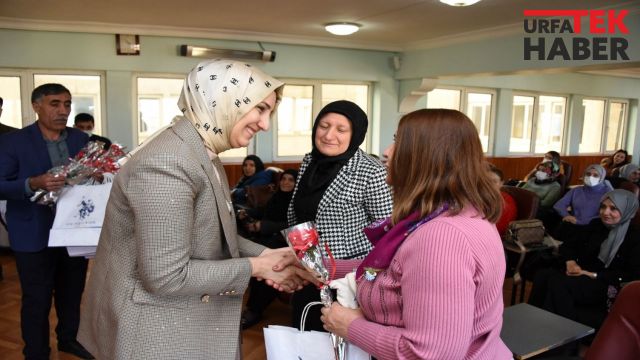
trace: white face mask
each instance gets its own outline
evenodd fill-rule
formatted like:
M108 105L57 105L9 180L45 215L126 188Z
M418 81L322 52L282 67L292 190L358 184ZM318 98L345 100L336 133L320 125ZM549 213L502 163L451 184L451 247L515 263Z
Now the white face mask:
M552 162L552 159L544 158L542 162L544 163L551 162Z
M541 180L547 180L548 177L549 179L549 175L547 175L547 173L543 171L536 171L536 179Z
M84 130L82 131L90 137L93 135L91 130Z
M590 187L598 185L600 182L600 178L599 177L589 176L585 176L583 181L586 186L590 186Z

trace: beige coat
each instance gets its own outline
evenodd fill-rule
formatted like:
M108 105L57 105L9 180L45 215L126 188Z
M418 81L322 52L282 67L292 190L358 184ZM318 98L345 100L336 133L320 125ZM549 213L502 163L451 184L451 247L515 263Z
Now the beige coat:
M78 339L97 359L240 359L239 338L242 297L250 279L251 267L248 259L241 256L257 256L265 248L236 235L235 218L231 210L227 178L220 162L216 159L220 180L215 174L202 142L193 126L183 119L151 141L124 166L116 177L109 201L95 261L85 293Z

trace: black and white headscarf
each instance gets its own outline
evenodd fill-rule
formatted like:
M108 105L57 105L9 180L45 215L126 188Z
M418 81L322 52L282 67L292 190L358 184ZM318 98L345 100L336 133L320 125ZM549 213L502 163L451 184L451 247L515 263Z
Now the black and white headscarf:
M225 59L215 59L199 63L186 77L178 104L185 117L193 123L208 149L218 154L231 148L229 137L232 128L245 114L275 91L277 98L276 105L280 100L284 83L266 74L259 69L246 63Z

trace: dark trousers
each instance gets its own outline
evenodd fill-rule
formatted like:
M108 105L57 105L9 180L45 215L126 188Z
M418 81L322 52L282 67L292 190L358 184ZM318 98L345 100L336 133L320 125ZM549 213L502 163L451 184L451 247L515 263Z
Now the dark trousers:
M263 313L264 311L278 295L278 292L279 291L268 285L263 281L259 281L255 278L251 278L249 286L249 290L250 294L246 304L248 309L254 314L259 315Z
M66 248L46 248L37 252L14 252L18 274L22 290L21 313L21 325L22 335L25 345L23 352L26 359L48 359L50 351L49 342L49 314L53 297L55 301L55 307L58 320L56 331L58 342L64 342L76 339L80 317L80 305L85 283L87 264L87 260L83 258L69 257Z
M247 308L254 314L259 315L263 313L264 311L278 295L278 291L272 287L268 285L263 281L259 281L252 277L249 284L249 297L247 300ZM271 235L261 236L254 238L249 238L253 241L272 249L282 248L287 246L286 242L280 234L273 234Z
M299 329L303 310L308 303L315 301L320 301L320 290L314 285L307 285L302 290L294 292L291 297L292 313L292 326ZM304 330L313 330L326 332L323 327L323 323L320 319L322 305L314 305L309 310L307 316Z
M581 308L606 309L607 291L608 288L606 284L598 280L592 279L586 276L568 276L560 269L552 268L538 271L534 278L533 287L529 299L530 304L573 320L585 323L589 322L581 318Z

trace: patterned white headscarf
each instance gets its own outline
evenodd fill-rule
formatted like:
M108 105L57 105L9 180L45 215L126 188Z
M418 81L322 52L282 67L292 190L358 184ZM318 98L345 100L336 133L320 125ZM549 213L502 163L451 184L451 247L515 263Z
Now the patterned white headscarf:
M266 74L257 68L245 63L226 59L214 59L199 63L186 77L178 104L185 117L193 123L208 149L218 154L231 148L229 137L232 128L243 116L268 96L275 91L277 99L276 106L280 100L284 83Z

